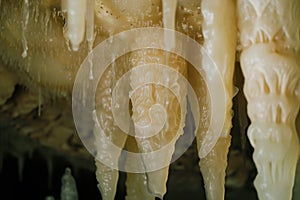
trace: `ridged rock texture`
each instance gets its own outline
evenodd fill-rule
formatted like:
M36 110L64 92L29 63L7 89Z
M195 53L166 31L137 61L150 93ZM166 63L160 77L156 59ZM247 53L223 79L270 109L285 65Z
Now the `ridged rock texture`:
M240 41L242 46L241 65L245 79L244 92L248 102L248 114L251 120L251 124L248 130L248 136L254 149L253 158L257 168L258 174L254 182L259 198L263 200L270 199L291 199L297 163L299 156L299 142L295 124L296 117L299 111L300 101L299 88L300 90L300 50L299 48L300 34L299 30L300 26L300 2L296 0L287 2L283 0L258 2L245 0L247 1L238 1L238 23L240 34Z

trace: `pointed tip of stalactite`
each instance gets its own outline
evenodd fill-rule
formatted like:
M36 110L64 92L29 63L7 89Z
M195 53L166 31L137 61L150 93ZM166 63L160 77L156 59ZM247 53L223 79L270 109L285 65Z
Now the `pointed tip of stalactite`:
M26 58L27 56L27 51L25 49L22 54L21 53L22 58Z
M154 189L149 186L149 182L148 184L148 188L147 188L149 193L154 196L162 200L166 192L160 192Z
M158 193L152 193L150 190L149 193L155 197L160 199L163 200L163 196L165 196Z
M79 50L79 45L81 44L77 44L73 42L71 42L71 46L72 50L76 52L77 51Z

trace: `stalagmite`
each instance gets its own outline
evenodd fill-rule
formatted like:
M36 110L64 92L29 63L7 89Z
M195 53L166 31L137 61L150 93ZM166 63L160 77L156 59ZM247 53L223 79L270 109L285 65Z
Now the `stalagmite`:
M70 199L74 200L78 200L78 194L75 179L73 177L69 168L66 168L65 171L64 175L62 176L61 181L62 185L61 186L61 190L60 199L63 200L70 200Z
M299 157L299 142L295 126L295 119L299 111L300 101L299 91L300 87L300 37L299 33L300 21L300 0L294 0L287 1L283 0L269 1L258 3L248 0L239 0L237 5L238 9L238 24L240 35L240 40L242 47L242 52L240 60L242 69L245 79L244 92L248 102L247 110L252 123L248 130L248 136L254 149L254 153L253 158L257 168L258 174L254 182L260 200L277 200L285 199L287 200L292 198L292 190L294 182L296 165Z
M225 189L224 187L225 183L225 172L227 165L227 155L230 144L230 140L231 118L232 118L231 114L233 91L233 75L235 58L236 40L237 39L236 32L236 28L235 1L231 0L224 1L210 0L203 0L201 7L203 18L203 22L202 27L204 39L204 47L207 50L208 54L215 63L220 71L220 75L223 79L226 93L226 117L224 126L221 133L213 133L220 135L220 137L214 147L211 149L200 148L203 146L208 144L203 144L203 139L206 135L204 128L200 128L197 134L197 139L200 161L199 165L204 179L207 199L215 200L224 199ZM208 65L208 60L203 59L202 64L203 66ZM200 127L204 127L204 124L200 124Z
M62 5L63 9L66 9L67 15L67 29L65 35L66 39L70 41L72 45L72 49L76 52L79 48L80 43L82 42L84 38L85 28L85 18L86 12L87 0L75 0L77 1L71 0L62 0Z

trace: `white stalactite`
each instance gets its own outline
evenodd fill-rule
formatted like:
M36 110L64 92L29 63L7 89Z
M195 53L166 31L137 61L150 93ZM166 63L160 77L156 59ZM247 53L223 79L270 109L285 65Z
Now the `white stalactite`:
M299 87L300 79L300 37L299 33L300 21L300 1L296 0L284 1L286 0L266 1L259 3L248 0L244 1L238 0L238 13L240 37L242 48L242 52L240 60L243 73L245 77L244 92L248 102L248 115L251 120L251 124L248 130L248 136L251 143L254 148L253 158L257 168L258 174L254 182L258 195L261 200L274 200L291 199L296 167L299 156L299 141L295 125L295 120L299 111L300 103Z
M65 9L67 13L67 25L66 36L67 40L69 40L72 46L72 50L74 51L78 51L80 45L84 38L85 30L85 24L86 12L87 0L75 0L77 1L71 0L67 0L62 2L63 9Z
M208 145L203 143L203 138L207 134L200 128L197 134L197 140L200 160L199 164L204 180L207 199L214 200L220 200L225 198L225 172L227 165L227 154L229 149L231 138L229 134L231 129L233 86L233 76L235 60L236 40L237 40L236 27L235 1L231 0L222 1L214 0L202 0L201 9L203 17L202 29L204 38L204 43L203 45L211 59L213 60L219 70L220 75L223 80L226 98L219 101L219 103L224 103L220 101L225 101L226 105L226 119L221 133L213 133L221 136L211 151L200 147ZM207 66L209 61L204 59L202 63L203 66ZM199 127L206 127L203 124ZM216 91L211 91L218 93L217 89ZM213 107L217 105L209 105ZM217 88L220 90L224 88Z

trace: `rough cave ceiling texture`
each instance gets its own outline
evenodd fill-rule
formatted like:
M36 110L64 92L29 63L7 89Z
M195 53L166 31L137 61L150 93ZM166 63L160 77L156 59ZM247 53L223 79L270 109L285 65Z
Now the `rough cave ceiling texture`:
M80 199L100 199L95 176L95 168L94 159L88 152L80 140L74 125L71 102L72 89L75 77L80 65L91 50L91 45L88 40L82 42L78 51L71 51L76 48L71 41L65 42L71 30L67 28L70 18L66 18L66 12L62 12L61 1L57 0L28 0L11 2L7 0L0 0L0 129L0 184L0 188L4 188L3 192L4 198L12 199L24 196L34 199L41 199L48 195L53 195L59 199L60 179L65 168L70 166L76 179ZM233 115L232 122L233 126L230 132L232 138L228 158L228 165L226 171L226 199L254 199L258 198L253 183L257 171L252 158L253 150L246 135L250 122L247 116L247 102L243 92L244 81L239 60L240 52L234 52L237 56L235 63L235 73L232 81L239 91L233 99ZM130 7L121 2L95 0L95 25L92 30L95 34L94 47L109 36L131 28L151 26L163 26L162 16L168 14L162 10L163 3L159 0L147 1L136 1ZM203 179L198 166L199 161L197 145L195 141L184 155L170 166L167 185L168 191L164 199L205 199L205 193ZM202 30L203 20L200 1L192 0L186 1L178 0L174 28L178 31L188 35L200 43L205 45ZM122 66L122 70L114 72L115 77L120 77L125 70L124 60L131 59L131 64L140 60L139 51L116 61L115 66ZM173 68L181 70L183 75L192 77L192 69L175 56L171 55ZM125 183L125 173L120 173L119 182L116 199L123 199L126 194ZM300 174L299 169L295 179L294 194L294 199L300 196ZM101 86L112 84L111 73L113 65L105 73L109 80L99 86L101 92ZM165 54L146 52L148 58L163 57ZM138 107L139 96L132 96L132 107ZM238 47L239 51L249 44L244 43L245 38ZM300 126L300 114L296 121L299 134ZM300 7L298 3L294 11L296 16ZM39 192L27 184L40 188ZM239 6L243 5L243 1L237 1ZM266 39L265 33L261 33L261 37ZM186 130L190 126L186 120ZM295 54L300 57L298 48ZM160 90L156 88L156 93L160 94ZM231 78L230 74L223 79ZM276 38L285 36L278 34ZM121 8L126 9L125 15ZM145 12L135 12L139 9ZM87 36L93 37L87 31ZM259 38L255 42L261 43ZM168 24L169 19L163 24ZM297 16L294 20L300 20ZM299 36L297 41L299 46ZM211 9L208 5L207 10Z

